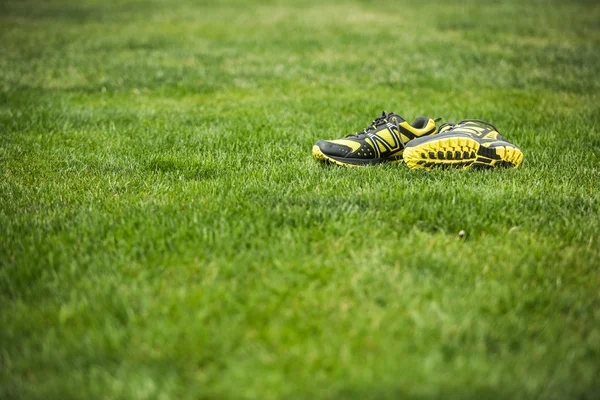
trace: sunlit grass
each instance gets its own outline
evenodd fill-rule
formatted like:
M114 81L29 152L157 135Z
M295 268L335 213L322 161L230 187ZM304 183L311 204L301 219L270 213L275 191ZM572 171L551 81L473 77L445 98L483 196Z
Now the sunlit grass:
M599 133L600 7L592 2L399 2L93 1L29 1L5 1L0 11L0 398L259 398L437 398L595 398L600 390L600 277L600 138ZM474 117L489 120L525 152L523 168L503 171L411 171L401 164L351 169L323 166L311 158L310 149L315 140L336 138L362 129L385 108L411 119L419 115L455 120Z

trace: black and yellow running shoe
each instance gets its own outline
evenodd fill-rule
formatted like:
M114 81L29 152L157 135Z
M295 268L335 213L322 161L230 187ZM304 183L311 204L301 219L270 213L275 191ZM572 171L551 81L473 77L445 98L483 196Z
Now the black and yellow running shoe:
M360 166L371 165L386 162L401 162L405 144L412 139L436 133L436 123L432 118L418 117L411 125L397 114L384 111L381 116L377 118L366 128L361 132L349 135L342 139L332 140L319 140L313 147L312 152L315 158L322 161L344 166Z
M404 159L408 167L412 169L430 169L435 167L450 168L482 168L486 169L493 168L517 168L523 161L523 152L499 134L497 128L488 122L480 120L463 120L456 124L450 123L442 124L439 129L439 133L434 136L415 139L408 143L404 152Z

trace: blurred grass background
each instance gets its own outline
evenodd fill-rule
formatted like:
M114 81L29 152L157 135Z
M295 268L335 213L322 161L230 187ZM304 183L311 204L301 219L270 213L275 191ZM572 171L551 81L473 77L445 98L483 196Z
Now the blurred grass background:
M0 3L0 398L191 398L340 398L474 398L596 398L600 390L599 162L600 6L596 1L380 1L119 1L11 0ZM311 158L310 149L315 140L337 138L364 128L383 108L411 119L419 115L455 120L474 117L489 120L525 152L525 162L519 170L466 173L458 171L417 172L390 165L355 170L322 166ZM467 240L457 241L458 230L467 231Z

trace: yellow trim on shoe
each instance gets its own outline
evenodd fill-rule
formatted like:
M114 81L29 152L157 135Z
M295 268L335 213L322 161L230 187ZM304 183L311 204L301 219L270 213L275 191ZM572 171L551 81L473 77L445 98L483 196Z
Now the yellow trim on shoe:
M515 168L519 167L523 160L523 154L520 149L510 146L500 146L489 149L485 148L480 151L481 144L477 140L465 137L450 137L437 140L432 140L415 147L407 147L404 152L403 158L409 168L414 169L424 169L429 170L435 167L468 169L474 167L486 167L490 168L501 167L511 167ZM492 155L486 157L486 153L493 151Z
M346 163L337 159L335 159L323 153L320 148L315 144L312 149L312 153L315 158L320 161L331 163L339 166L350 167L364 167L372 165L376 165L384 163L395 164L403 162L402 158L386 160L379 163L373 164L358 164ZM395 157L398 156L397 152Z
M334 159L324 154L318 146L314 145L312 149L312 153L315 158L320 161L327 162L335 164L339 166L350 167L358 167L361 165L350 164L344 163Z

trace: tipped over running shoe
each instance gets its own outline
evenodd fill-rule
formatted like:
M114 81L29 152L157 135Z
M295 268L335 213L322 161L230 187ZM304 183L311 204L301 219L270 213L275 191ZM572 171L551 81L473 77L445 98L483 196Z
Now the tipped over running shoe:
M406 144L411 140L431 135L437 132L435 119L419 117L412 123L405 121L400 115L384 111L381 116L377 118L366 128L362 131L336 140L319 140L313 147L312 152L315 158L322 161L343 166L363 166L389 162L401 162Z
M473 169L516 168L523 162L523 153L519 148L500 135L497 128L488 122L480 120L463 120L457 123L444 123L439 128L439 133L434 136L418 138L409 142L404 151L404 161L409 168L414 169L450 168Z

